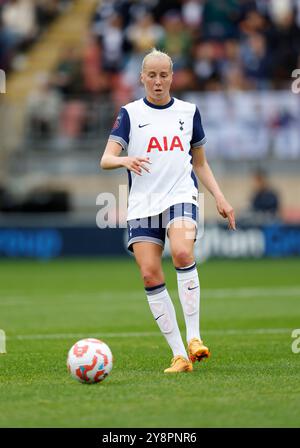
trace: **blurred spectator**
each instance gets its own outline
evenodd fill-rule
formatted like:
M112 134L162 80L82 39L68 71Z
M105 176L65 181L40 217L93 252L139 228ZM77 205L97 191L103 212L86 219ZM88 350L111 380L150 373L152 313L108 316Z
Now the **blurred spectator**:
M217 52L216 47L213 42L200 42L195 45L193 53L193 69L197 80L198 86L201 90L216 90L211 87L213 83L218 82L221 89L219 73L218 70Z
M202 22L203 16L204 0L182 0L182 8L181 10L183 21L193 32L195 38L199 37L200 29Z
M152 11L154 15L157 22L161 22L162 16L163 18L167 12L171 11L176 12L179 14L181 13L182 3L182 1L178 0L158 0L154 6Z
M133 96L138 96L138 93L133 93L139 84L140 74L140 69L142 61L146 52L157 45L164 35L164 31L162 27L154 22L153 14L146 13L139 16L133 24L129 26L126 32L126 38L132 49L128 58L128 61L124 70L124 75L123 79L124 83L131 92Z
M295 0L295 11L296 9L295 13L296 17L295 16L297 26L300 27L300 0Z
M250 35L245 42L241 45L241 60L243 64L246 76L253 82L256 89L265 89L269 87L269 81L271 73L272 67L271 62L271 56L268 51L267 44L265 37L261 34L256 33Z
M273 26L272 33L270 37L270 43L272 50L272 57L274 65L274 69L272 73L273 83L279 87L283 84L286 86L286 82L290 77L292 72L297 66L297 62L300 46L300 30L295 21L294 13L290 12L285 15L280 16L280 20L278 21L277 26Z
M149 13L145 13L138 18L132 25L128 27L126 34L127 39L130 43L134 54L138 53L140 55L144 58L144 54L157 45L158 41L162 39L164 35L164 29L159 25L154 22L153 15Z
M10 33L5 30L2 24L0 18L0 68L6 71L8 71L15 43L14 39L12 39Z
M119 73L124 66L124 37L122 17L115 13L109 17L109 18L103 25L99 31L98 34L100 41L102 53L102 68L105 72L110 73Z
M154 8L161 2L158 0L119 0L115 2L115 7L117 12L123 19L124 30L133 23L137 21L141 17L148 13L153 13ZM157 23L160 19L155 20Z
M112 16L116 14L118 9L119 1L117 2L114 0L99 0L98 5L92 18L92 32L96 35L101 35L103 28L108 22ZM128 15L128 10L127 13Z
M61 117L60 130L60 142L62 147L66 148L71 147L74 141L81 138L83 133L84 127L86 123L87 117L87 113L86 106L85 102L80 100L73 99L65 102L64 105Z
M34 38L37 32L37 28L36 11L33 2L29 0L10 0L10 2L5 4L3 9L2 16L2 20L4 28L10 33L11 37L17 44L22 41L29 41Z
M39 140L40 139L50 138L56 136L58 129L59 121L62 108L62 100L60 96L52 86L48 74L43 73L39 75L36 81L36 89L29 95L27 105L27 118L29 134L30 138Z
M24 51L33 41L37 34L37 24L35 10L31 1L29 0L11 0L10 2L6 2L2 8L0 6L0 69L9 70L15 56L18 51Z
M47 25L53 20L71 4L74 0L0 0L0 68L9 71L13 65L15 69L16 64L14 64L15 57L27 51L31 44L36 41Z
M250 90L252 86L249 80L245 77L244 72L242 68L239 64L234 64L236 65L231 65L226 71L224 74L223 82L223 86L224 90L228 92L243 91Z
M269 120L268 125L270 129L273 140L274 138L273 151L274 155L279 159L286 158L296 159L300 157L299 134L299 118L294 115L291 110L287 108L283 105L275 111L272 111L272 115Z
M69 47L64 50L61 58L55 71L54 76L54 82L59 92L64 96L68 98L76 96L82 94L83 90L82 62L81 56L77 48Z
M250 9L242 18L239 24L241 35L246 37L254 33L259 33L266 34L269 30L269 25L265 17L257 11L253 9Z
M286 17L291 16L289 15L293 14L294 0L286 0L282 1L274 0L269 0L269 13L271 18L275 25L279 25L279 26L284 22L285 22Z
M45 27L61 14L67 11L74 1L75 0L34 0L33 2L35 6L36 10L37 20L40 28L44 28Z
M217 39L221 40L229 38L233 38L238 36L238 20L240 13L240 9L241 7L238 0L206 0L204 4L203 16L204 32L204 37L207 39Z
M244 72L242 67L241 58L241 49L239 41L235 39L229 39L224 42L223 53L218 61L218 69L220 73L221 83L220 90L224 84L226 90L245 90L246 86L246 81Z
M278 195L271 187L268 180L266 172L262 170L258 170L253 173L254 189L254 193L251 199L251 207L252 211L260 215L266 215L270 217L274 217L278 216L279 212L280 205Z
M82 63L83 86L84 90L87 94L95 94L109 90L109 78L107 74L101 69L102 65L102 52L100 46L96 37L92 33L88 33L85 42L83 50Z
M172 58L174 66L173 67L174 72L181 69L188 67L191 59L192 41L191 35L187 28L184 27L180 14L173 10L171 10L165 14L162 20L162 24L165 31L163 38L158 43L158 47L167 53Z

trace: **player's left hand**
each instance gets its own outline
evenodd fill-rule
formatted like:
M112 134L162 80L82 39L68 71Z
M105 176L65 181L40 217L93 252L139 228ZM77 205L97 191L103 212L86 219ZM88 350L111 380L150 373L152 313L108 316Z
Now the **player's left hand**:
M216 206L219 213L223 218L227 218L229 223L229 229L236 230L236 228L235 217L233 208L225 198L224 196L221 196L216 198Z

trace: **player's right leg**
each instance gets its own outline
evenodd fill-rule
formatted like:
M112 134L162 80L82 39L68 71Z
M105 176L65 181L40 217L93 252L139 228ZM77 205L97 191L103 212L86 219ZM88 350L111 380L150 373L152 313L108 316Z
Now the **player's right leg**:
M133 252L141 273L148 301L152 314L169 345L173 353L172 366L164 371L167 373L174 373L192 370L192 364L189 362L185 347L178 327L175 310L165 284L164 275L162 269L161 258L163 249L163 245L148 241L140 241L132 244Z

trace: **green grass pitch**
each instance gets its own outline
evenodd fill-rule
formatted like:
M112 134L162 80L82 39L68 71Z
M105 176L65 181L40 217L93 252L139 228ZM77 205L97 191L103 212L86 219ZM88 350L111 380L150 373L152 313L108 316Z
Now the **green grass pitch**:
M198 265L201 285L201 321L202 337L213 353L210 359L197 365L192 373L167 375L162 372L170 363L171 353L150 312L136 265L133 260L68 260L48 262L4 261L0 262L0 327L7 333L7 355L0 355L0 427L158 427L300 427L300 355L292 352L292 330L300 327L300 262L296 259L241 261L211 261ZM111 347L115 360L112 372L104 382L94 385L79 384L69 376L66 367L66 355L72 344L82 337L100 337ZM184 337L184 321L177 294L176 275L171 263L165 259L166 282L176 307L178 320Z

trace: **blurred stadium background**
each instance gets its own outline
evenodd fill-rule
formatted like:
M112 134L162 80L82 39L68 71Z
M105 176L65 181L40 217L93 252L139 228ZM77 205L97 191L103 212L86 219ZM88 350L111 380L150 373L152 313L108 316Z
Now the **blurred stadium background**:
M113 122L120 106L143 95L139 80L140 63L145 53L154 46L169 53L174 61L173 95L194 102L199 106L208 140L206 147L208 159L226 195L236 210L239 232L232 234L224 231L217 217L213 200L205 192L205 237L197 247L198 257L251 257L300 255L300 188L299 177L300 155L300 96L292 92L292 73L300 64L300 2L296 0L175 0L171 1L145 0L0 0L0 67L2 71L2 92L0 96L0 130L1 134L0 169L0 257L53 258L66 255L127 255L124 243L124 229L100 230L96 227L97 197L100 192L111 192L118 196L119 185L128 183L126 173L121 171L105 172L99 170L99 161ZM116 208L116 217L124 225L126 210Z

